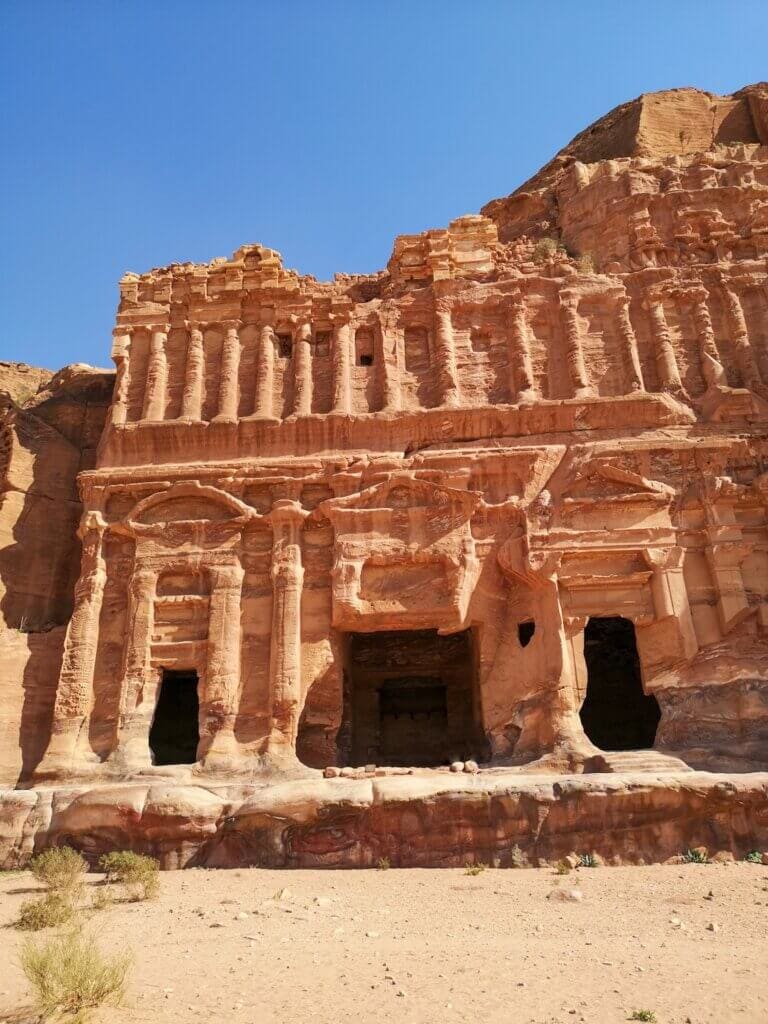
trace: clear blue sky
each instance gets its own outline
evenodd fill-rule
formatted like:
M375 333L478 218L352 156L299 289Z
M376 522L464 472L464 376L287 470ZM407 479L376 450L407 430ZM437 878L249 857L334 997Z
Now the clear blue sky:
M336 271L368 272L385 266L395 235L438 226L514 189L590 121L643 91L687 85L725 93L768 76L768 2L761 0L503 2L499 0L249 0L0 0L0 230L0 356L55 368L74 360L109 366L110 335L120 274L178 261L206 261L257 241L282 251L287 266L327 279Z

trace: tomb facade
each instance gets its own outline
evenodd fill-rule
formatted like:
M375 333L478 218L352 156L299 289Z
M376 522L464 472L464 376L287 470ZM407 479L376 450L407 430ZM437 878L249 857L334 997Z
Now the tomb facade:
M208 264L180 264L122 277L112 350L117 373L85 460L74 459L67 508L80 522L63 558L59 601L42 659L19 652L7 688L34 674L39 710L4 725L22 749L18 765L6 756L3 853L7 864L44 842L66 840L94 854L119 842L154 852L166 863L364 864L386 855L395 863L462 863L468 851L499 859L514 841L534 859L568 853L577 833L616 858L668 856L698 839L737 851L768 839L768 85L756 85L727 98L687 89L645 96L608 114L518 191L440 229L398 238L386 271L319 282L285 268L278 252L255 243ZM47 446L25 441L48 399L9 404L4 428L6 497L25 452L40 463ZM5 578L5 649L18 648L20 598ZM20 512L0 510L12 533ZM414 836L407 813L423 816Z

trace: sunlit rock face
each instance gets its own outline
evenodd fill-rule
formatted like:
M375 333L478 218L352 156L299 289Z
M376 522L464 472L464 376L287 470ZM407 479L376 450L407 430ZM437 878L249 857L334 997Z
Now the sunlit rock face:
M616 109L581 134L519 191L441 229L397 238L386 271L323 283L284 268L278 252L255 244L204 265L184 263L122 278L112 352L117 374L74 365L56 375L1 363L0 538L0 782L36 791L5 795L7 861L53 837L95 851L119 840L158 851L167 863L374 863L376 851L413 863L452 863L455 816L464 814L463 842L532 844L532 857L562 852L572 836L636 828L635 853L670 855L723 800L721 846L768 841L764 799L768 753L768 85L760 83L724 98L689 88L648 95ZM671 777L642 796L642 780L694 770L742 773L736 785L708 778L706 793ZM612 784L559 789L550 775L614 773ZM546 843L530 809L554 802L559 840ZM407 845L414 814L431 818L430 833ZM457 792L494 810L468 812ZM509 810L516 785L527 812ZM343 815L360 793L353 823ZM549 774L538 790L528 776Z

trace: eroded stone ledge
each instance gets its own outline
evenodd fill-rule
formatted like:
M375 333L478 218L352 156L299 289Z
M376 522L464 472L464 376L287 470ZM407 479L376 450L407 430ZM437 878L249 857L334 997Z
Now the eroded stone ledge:
M380 858L387 858L393 867L457 867L472 859L508 868L515 845L530 865L557 860L572 852L596 852L608 863L659 863L697 846L742 857L750 850L768 846L768 773L732 774L626 774L579 776L522 776L502 769L473 775L422 774L364 780L332 779L299 780L265 785L175 785L166 783L0 793L0 868L22 866L33 853L51 844L70 844L94 861L103 851L130 849L156 855L164 868L257 866L268 867L374 867Z

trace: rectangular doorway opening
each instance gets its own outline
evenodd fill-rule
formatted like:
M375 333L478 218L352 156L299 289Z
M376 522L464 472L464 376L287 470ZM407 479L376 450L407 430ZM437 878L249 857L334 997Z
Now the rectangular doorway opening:
M481 759L483 751L475 663L471 630L442 637L435 629L370 633L351 633L346 637L344 722L339 734L347 737L347 750L341 752L344 762L354 766L376 764L380 766L434 767L469 758Z
M660 716L660 709L656 697L644 693L634 623L622 617L593 617L588 620L584 635L584 652L588 675L586 698L580 712L581 721L587 736L600 749L610 751L649 749L653 747Z
M154 765L194 764L197 760L197 751L199 740L199 701L197 672L193 670L173 670L163 669L154 717L149 736L149 742Z

